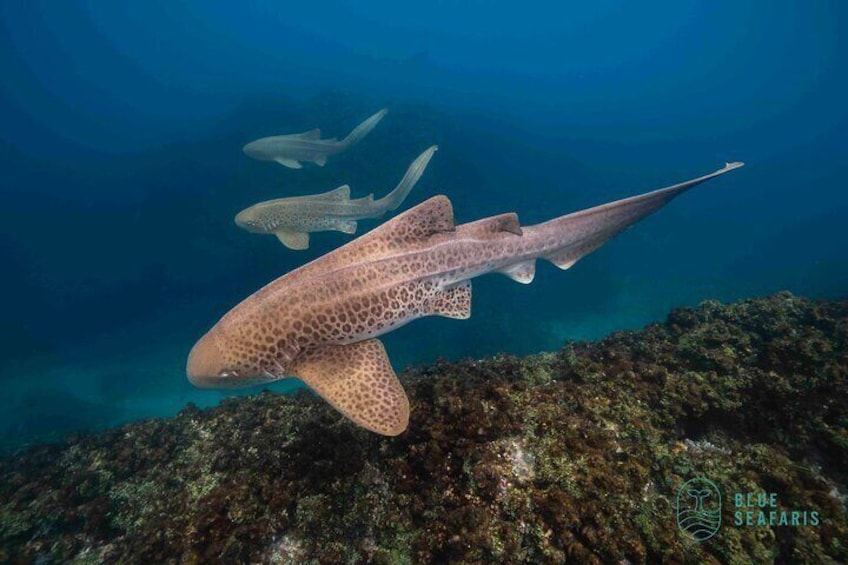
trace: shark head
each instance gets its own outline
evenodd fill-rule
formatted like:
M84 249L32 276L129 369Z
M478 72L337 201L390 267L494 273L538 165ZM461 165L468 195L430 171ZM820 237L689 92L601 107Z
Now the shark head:
M256 205L255 205L243 210L236 215L235 220L236 225L252 233L266 233L266 230L262 224L260 217L259 210Z
M262 140L257 140L246 144L243 146L242 151L248 156L255 159L261 160L265 159L265 154L263 150L264 144Z
M270 382L281 378L259 368L245 359L233 358L225 354L219 343L214 332L209 332L200 339L194 346L189 355L186 368L188 380L194 385L200 388L238 388Z

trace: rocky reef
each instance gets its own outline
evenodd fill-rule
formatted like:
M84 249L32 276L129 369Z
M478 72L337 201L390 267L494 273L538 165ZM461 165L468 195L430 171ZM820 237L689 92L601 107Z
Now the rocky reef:
M216 562L317 563L453 563L848 562L848 301L810 301L784 293L725 306L713 301L671 313L666 321L635 332L620 332L594 343L569 343L558 353L446 363L411 370L401 375L413 408L409 431L396 438L382 438L357 428L309 393L285 396L265 392L202 411L190 406L174 418L143 421L97 435L73 438L62 444L35 447L0 462L0 562L21 563L193 563ZM710 479L722 492L722 525L714 537L699 543L676 526L676 496L683 483L698 476ZM757 523L764 511L816 513L816 525ZM756 495L766 493L778 506L759 507ZM740 508L738 494L755 496Z

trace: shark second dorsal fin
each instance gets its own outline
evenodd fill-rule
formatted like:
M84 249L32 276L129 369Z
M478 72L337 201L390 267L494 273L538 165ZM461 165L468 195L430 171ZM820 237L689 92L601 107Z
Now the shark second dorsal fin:
M291 372L345 416L357 424L369 430L385 436L395 436L406 430L409 418L409 404L406 394L392 368L382 343L378 340L372 339L347 345L326 345L301 354L295 361Z
M344 200L350 200L350 186L345 184L336 188L325 193L319 194L314 196L313 198L327 200L339 201Z

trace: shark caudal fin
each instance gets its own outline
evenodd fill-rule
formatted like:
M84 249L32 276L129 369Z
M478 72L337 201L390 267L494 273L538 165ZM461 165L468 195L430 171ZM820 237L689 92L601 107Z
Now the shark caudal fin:
M409 418L409 402L404 390L393 370L382 343L376 338L347 345L326 345L301 354L290 371L345 416L360 426L384 436L396 436L407 429Z
M743 166L742 162L733 162L712 173L668 187L562 216L541 224L524 228L525 235L535 238L539 238L548 242L540 255L562 269L567 269L574 265L579 259L597 249L610 239L644 218L653 213L684 192L701 183Z
M340 141L340 144L346 149L362 140L369 133L370 133L388 112L388 109L384 108L371 116L358 125L347 137Z
M384 211L392 211L396 209L400 206L417 183L430 161L433 155L438 149L438 145L433 145L427 149L418 157L413 162L396 188L384 197L375 201L375 204Z

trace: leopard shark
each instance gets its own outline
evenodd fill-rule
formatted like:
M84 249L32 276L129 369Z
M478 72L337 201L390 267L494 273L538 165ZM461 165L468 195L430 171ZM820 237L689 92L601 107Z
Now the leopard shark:
M395 189L382 198L374 199L373 193L358 199L350 199L350 187L345 185L321 194L283 198L258 203L238 213L235 219L237 225L252 233L275 234L283 245L294 250L303 250L309 247L309 233L321 231L338 231L348 234L355 233L358 225L356 220L378 218L400 206L421 177L438 146L433 145L415 159Z
M297 169L303 168L301 162L311 162L321 166L325 165L328 156L340 153L362 140L381 120L387 114L388 110L384 108L371 116L358 125L348 136L341 140L335 138L321 139L321 130L317 128L302 133L282 135L261 138L244 145L243 152L248 156L258 160L267 161L274 161L288 168Z
M690 188L743 166L742 162L733 162L714 172L672 186L561 216L540 224L522 227L515 213L505 213L456 226L450 199L439 194L395 217L371 231L264 286L225 314L192 348L187 359L187 377L195 386L212 388L249 386L291 377L298 378L354 423L383 436L396 436L408 428L410 404L378 337L418 318L432 315L465 320L471 316L472 278L488 273L500 273L520 283L532 283L537 259L544 259L565 270L624 230L653 213Z

